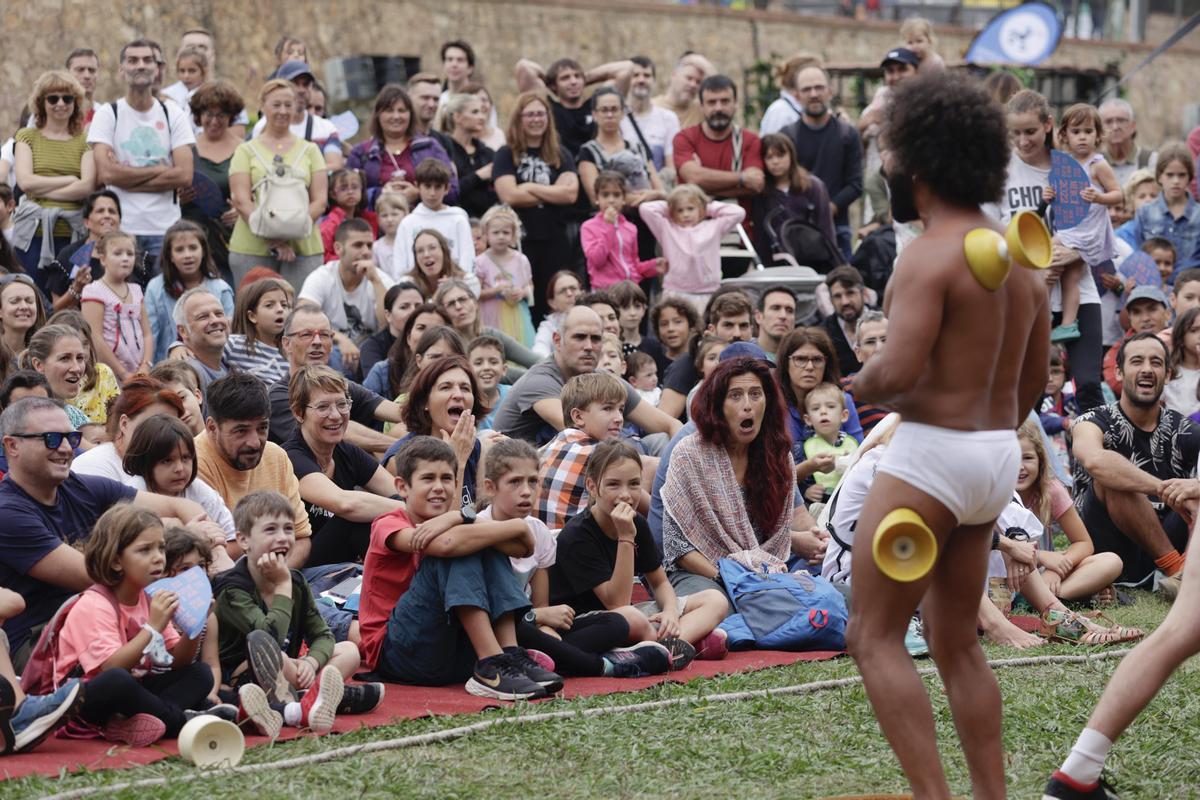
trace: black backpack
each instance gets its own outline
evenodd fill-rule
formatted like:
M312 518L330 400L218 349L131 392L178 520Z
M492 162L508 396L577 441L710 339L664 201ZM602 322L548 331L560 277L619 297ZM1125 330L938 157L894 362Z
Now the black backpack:
M851 257L851 264L860 272L865 285L875 290L881 299L892 273L897 251L895 232L891 225L884 225L863 239Z
M773 254L780 253L790 255L798 265L810 267L820 274L826 274L846 261L835 243L830 241L814 223L812 219L790 216L785 208L777 207L767 213L764 223Z

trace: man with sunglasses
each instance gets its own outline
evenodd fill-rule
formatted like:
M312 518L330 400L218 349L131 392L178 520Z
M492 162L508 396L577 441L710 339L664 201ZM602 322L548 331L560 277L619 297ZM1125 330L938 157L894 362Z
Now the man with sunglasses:
M73 546L87 538L96 520L114 503L132 501L162 516L189 522L205 516L202 508L190 500L138 491L106 478L74 474L70 469L82 435L72 429L61 402L49 398L27 397L13 403L0 414L0 431L10 470L0 486L0 584L22 595L26 609L3 623L18 667L22 666L36 632L70 594L84 590L93 582L87 574L82 553Z
M300 300L283 324L282 349L289 362L289 374L269 387L271 409L270 440L280 445L291 438L297 423L289 404L289 377L303 366L328 365L332 349L334 332L328 316L310 301ZM344 440L380 457L396 441L396 436L382 433L374 429L378 421L401 422L400 405L385 399L358 383L348 380L347 384L352 403L351 418Z
M192 124L180 107L156 98L155 91L160 74L161 50L156 54L156 45L144 38L127 43L121 50L120 74L127 87L126 95L115 102L99 106L89 129L88 141L93 147L98 179L118 193L124 213L124 230L136 236L139 251L148 252L155 260L161 251L163 237L168 227L181 218L177 190L191 185L193 178L193 156L191 148L195 141Z

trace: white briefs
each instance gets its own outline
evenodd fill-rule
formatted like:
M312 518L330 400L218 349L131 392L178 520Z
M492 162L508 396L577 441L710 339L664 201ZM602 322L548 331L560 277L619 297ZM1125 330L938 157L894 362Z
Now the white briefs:
M1015 430L961 431L902 420L877 466L877 472L886 473L900 479L939 501L953 514L959 525L975 525L994 521L1012 497L1018 475L1021 453Z

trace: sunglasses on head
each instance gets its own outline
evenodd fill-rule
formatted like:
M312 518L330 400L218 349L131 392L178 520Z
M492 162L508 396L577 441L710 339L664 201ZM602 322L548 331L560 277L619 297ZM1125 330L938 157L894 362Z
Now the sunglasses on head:
M7 273L0 276L0 287L15 282L19 282L36 287L34 281L27 274L21 273Z
M58 105L60 102L67 105L73 105L75 102L75 97L69 94L65 95L53 94L47 94L45 98L46 103L50 105Z
M26 433L19 433L8 434L14 438L33 439L41 439L48 450L57 450L61 445L64 437L73 450L79 447L82 437L82 433L78 431L64 432Z

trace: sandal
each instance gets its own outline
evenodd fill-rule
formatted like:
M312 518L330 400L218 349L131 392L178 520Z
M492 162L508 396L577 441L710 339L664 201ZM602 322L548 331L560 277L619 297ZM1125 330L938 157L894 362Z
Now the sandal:
M1049 610L1041 617L1040 635L1055 641L1089 646L1117 644L1142 638L1145 634L1141 629L1124 627L1115 623L1111 619L1099 612L1086 616L1069 611Z

